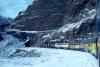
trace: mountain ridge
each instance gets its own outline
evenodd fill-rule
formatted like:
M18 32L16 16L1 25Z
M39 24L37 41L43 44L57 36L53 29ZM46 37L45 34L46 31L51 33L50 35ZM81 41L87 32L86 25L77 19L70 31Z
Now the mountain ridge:
M22 30L26 30L35 31L33 30L37 31L35 30L39 31L50 30L57 29L64 25L65 24L71 23L75 23L79 21L79 19L82 19L79 17L83 17L78 14L80 14L85 11L83 10L86 8L90 10L90 9L94 9L96 5L96 4L95 0L81 0L83 1L77 0L49 0L51 1L45 0L35 0L32 5L29 5L27 9L23 12L20 12L18 16L15 19L15 24L14 28L16 28ZM13 23L12 26L14 25Z

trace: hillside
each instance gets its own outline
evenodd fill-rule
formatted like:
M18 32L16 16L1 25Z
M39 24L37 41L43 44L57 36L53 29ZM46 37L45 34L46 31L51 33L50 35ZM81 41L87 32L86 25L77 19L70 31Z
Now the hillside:
M15 36L20 39L22 39L22 41L26 39L23 39L23 35L21 34L25 34L25 37L34 38L32 39L32 46L36 45L39 46L49 43L51 43L52 40L57 41L59 41L61 43L67 42L68 44L70 36L74 35L77 37L73 39L78 40L81 38L82 40L86 39L88 42L90 37L92 40L95 36L96 30L96 1L94 0L62 0L49 0L51 1L45 0L36 0L32 3L34 4L29 5L25 11L23 11L19 12L19 15L14 19L14 23L12 25L12 29L18 29L14 31L18 32L18 30L21 30L19 31L24 33L19 33L13 34ZM35 32L33 31L38 31L35 33L30 33L29 35L29 32ZM31 34L31 37L30 36ZM80 36L77 36L78 35ZM94 40L95 42L95 39Z
M92 27L94 26L95 22L94 19L95 19L94 17L91 19L88 18L86 21L85 18L86 20L87 16L89 16L91 12L89 13L87 12L94 10L95 10L96 5L96 1L94 0L80 0L82 1L78 0L49 0L51 1L45 0L35 0L32 5L29 5L27 9L25 11L19 12L19 15L15 18L15 22L12 26L14 25L15 30L16 28L22 30L37 31L52 30L57 29L65 25L70 24L76 24L82 20L84 19L84 21L85 19L84 24L85 22L87 23L85 24L90 23L88 24L92 23L93 25L90 25L87 27L91 26L89 27L93 29ZM94 13L96 14L96 10ZM84 25L83 23L82 28L83 26Z

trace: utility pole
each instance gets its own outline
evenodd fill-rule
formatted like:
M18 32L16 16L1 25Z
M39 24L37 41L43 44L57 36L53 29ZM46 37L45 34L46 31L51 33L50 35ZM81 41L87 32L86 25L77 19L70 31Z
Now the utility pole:
M69 39L69 45L68 49L72 48L71 47L71 42L72 32L70 28Z
M69 49L73 48L71 49L73 49L74 45L73 34L74 36L73 31L73 29L70 29L69 38Z

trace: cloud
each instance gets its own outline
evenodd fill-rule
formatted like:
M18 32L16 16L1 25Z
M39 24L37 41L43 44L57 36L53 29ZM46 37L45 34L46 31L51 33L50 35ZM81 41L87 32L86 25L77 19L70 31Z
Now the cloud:
M22 11L26 9L28 5L32 4L33 0L0 0L0 15L4 16L5 17L9 17L14 18L18 15L19 11Z

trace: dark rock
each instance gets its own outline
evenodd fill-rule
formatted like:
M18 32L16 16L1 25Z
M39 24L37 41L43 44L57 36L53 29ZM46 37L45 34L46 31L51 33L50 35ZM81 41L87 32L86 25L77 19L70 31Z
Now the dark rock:
M35 0L32 5L28 6L28 8L24 11L19 13L19 14L15 19L15 23L11 25L15 27L12 28L16 28L22 30L49 30L56 29L62 26L66 23L67 25L68 21L72 22L70 21L76 21L75 17L85 8L91 9L95 7L96 3L96 1L94 0Z
M28 33L27 35L27 33L19 32L21 33L15 32L8 32L6 33L13 35L16 39L17 37L20 41L24 41L23 42L27 40Z
M30 40L28 41L25 43L24 42L25 46L26 47L31 47L30 42Z
M0 34L0 41L4 39L3 38Z
M91 33L97 32L96 31L96 17L93 19L95 20L91 19L93 20L89 19L82 23L77 33L78 34L84 34L92 32Z

